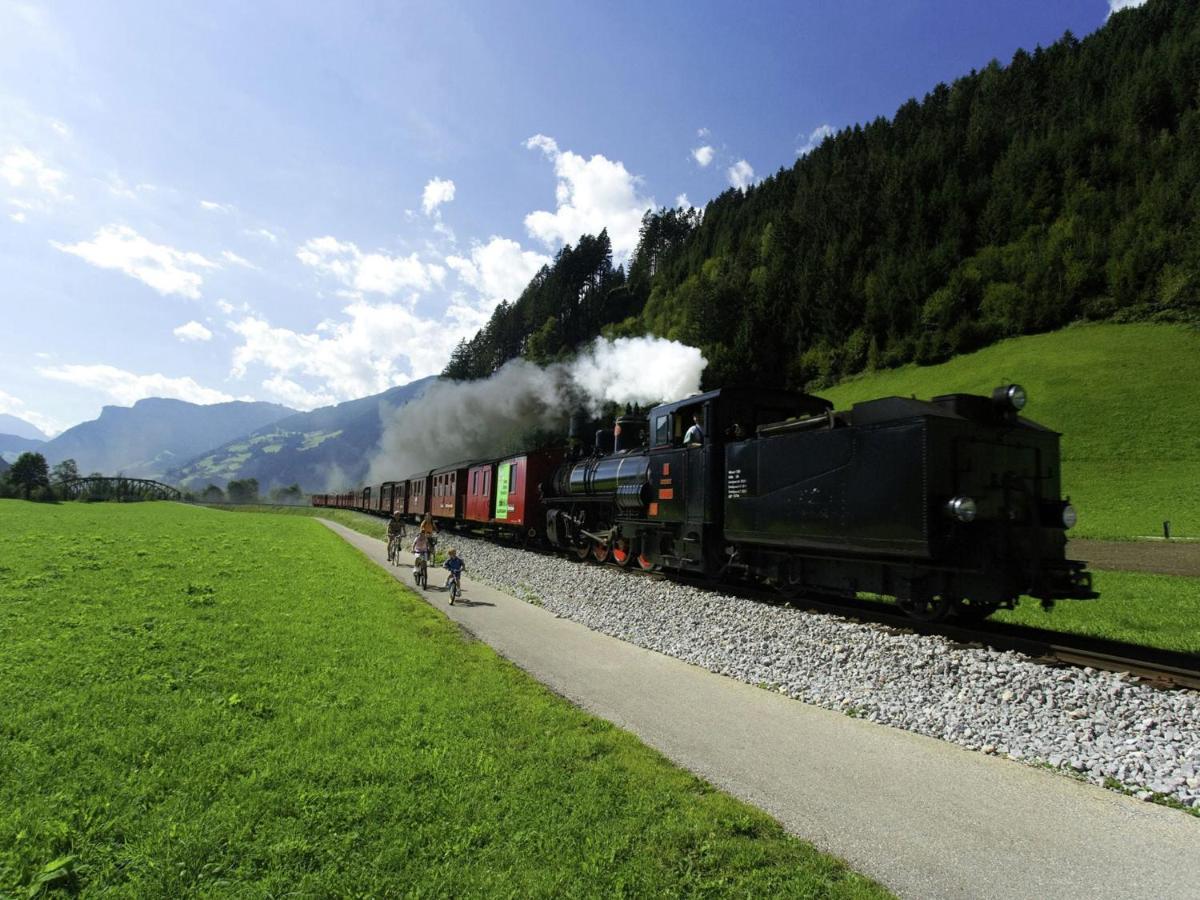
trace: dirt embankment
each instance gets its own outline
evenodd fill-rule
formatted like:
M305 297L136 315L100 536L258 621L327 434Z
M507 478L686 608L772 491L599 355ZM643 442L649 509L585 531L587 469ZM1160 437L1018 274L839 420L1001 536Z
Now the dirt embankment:
M1090 568L1104 570L1134 571L1183 576L1200 577L1200 542L1156 542L1144 541L1130 542L1087 540L1070 540L1067 549L1068 558L1086 560Z

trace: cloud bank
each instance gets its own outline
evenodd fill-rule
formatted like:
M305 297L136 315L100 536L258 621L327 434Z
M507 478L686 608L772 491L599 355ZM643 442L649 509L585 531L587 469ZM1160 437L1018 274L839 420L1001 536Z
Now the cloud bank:
M198 270L219 268L217 264L199 254L152 242L128 226L112 224L99 229L92 240L69 245L51 241L52 246L63 252L78 256L91 264L100 268L117 270L144 283L164 296L174 294L193 299L199 298L203 277Z
M607 228L615 259L619 261L627 260L637 245L643 214L654 205L654 200L638 194L641 178L628 172L620 161L612 161L597 153L587 159L570 151L561 150L554 139L538 133L525 142L526 149L538 149L553 162L556 178L556 211L537 210L526 215L524 223L529 234L551 248L577 241L582 234L596 234Z

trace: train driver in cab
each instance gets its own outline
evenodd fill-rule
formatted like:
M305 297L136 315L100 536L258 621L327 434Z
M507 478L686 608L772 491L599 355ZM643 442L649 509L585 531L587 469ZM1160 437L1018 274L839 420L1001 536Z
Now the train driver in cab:
M685 433L683 442L685 447L697 447L702 446L704 437L699 413L694 413L692 417L693 423Z

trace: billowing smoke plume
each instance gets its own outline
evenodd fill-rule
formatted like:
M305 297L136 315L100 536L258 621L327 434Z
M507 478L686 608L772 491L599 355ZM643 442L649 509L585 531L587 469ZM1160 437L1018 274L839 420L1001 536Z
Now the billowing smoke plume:
M418 398L383 415L384 426L379 449L368 470L368 484L401 478L426 469L466 459L494 456L514 450L521 436L536 429L563 428L571 411L583 405L595 415L605 403L648 403L681 398L698 390L706 361L698 349L660 338L641 337L597 341L575 361L543 368L521 359L513 359L487 380L468 382L435 382Z

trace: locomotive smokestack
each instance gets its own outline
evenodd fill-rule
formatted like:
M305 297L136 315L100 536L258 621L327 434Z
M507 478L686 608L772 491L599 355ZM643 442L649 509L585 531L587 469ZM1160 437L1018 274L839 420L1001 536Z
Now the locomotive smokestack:
M582 408L576 408L572 413L569 420L568 435L568 444L572 447L586 446L587 416L586 411Z

